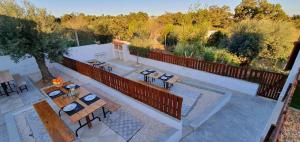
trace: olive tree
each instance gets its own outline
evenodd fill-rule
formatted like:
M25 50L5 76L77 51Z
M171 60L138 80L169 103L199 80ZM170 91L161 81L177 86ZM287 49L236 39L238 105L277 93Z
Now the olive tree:
M0 53L3 55L9 55L16 63L24 59L34 57L41 72L43 81L48 82L53 78L49 71L46 65L46 59L49 59L51 61L59 61L67 51L66 41L59 32L59 25L55 22L55 18L47 13L44 9L40 9L36 8L27 2L24 2L24 8L17 5L15 1L11 0L0 0Z

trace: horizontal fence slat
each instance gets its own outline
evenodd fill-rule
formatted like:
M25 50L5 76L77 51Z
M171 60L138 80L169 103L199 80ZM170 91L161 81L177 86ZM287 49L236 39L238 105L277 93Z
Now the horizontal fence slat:
M148 58L160 61L178 65L207 72L219 75L235 78L257 83L260 85L258 91L257 95L273 99L278 99L279 95L282 90L284 83L287 79L287 75L283 74L265 71L261 71L248 68L238 67L225 64L213 63L214 62L201 61L196 59L177 56L163 53L162 52L150 51L148 55Z

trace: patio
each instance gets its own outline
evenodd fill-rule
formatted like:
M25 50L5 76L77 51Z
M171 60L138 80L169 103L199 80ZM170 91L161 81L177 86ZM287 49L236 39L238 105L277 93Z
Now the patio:
M93 128L89 130L86 126L80 130L78 140L81 141L98 141L96 140L105 141L138 141L142 139L146 141L164 141L177 130L173 128L152 119L128 105L123 103L117 99L106 95L123 106L118 111L111 114L105 119L103 119L102 111L97 111L95 115L102 116L100 124L98 121L93 122ZM8 137L5 134L14 135L17 133L20 137L20 141L51 141L47 132L36 113L31 105L35 102L45 98L49 104L58 112L58 108L53 103L50 99L45 97L31 82L31 80L27 79L28 82L30 82L29 87L30 92L27 92L21 95L13 94L8 98L1 98L1 101L12 100L7 103L2 103L8 105L1 105L1 110L5 110L7 114L2 114L0 118L4 119L4 115L9 116L13 116L14 120L3 120L3 124L0 128L4 135L1 137L4 141L8 141ZM78 126L77 122L74 124L69 121L65 113L61 117L67 125L74 131ZM52 70L54 72L68 80L74 80L74 82L79 81L75 78L64 73ZM6 129L6 125L11 127L15 126L19 132L12 132L15 134L10 134L11 131ZM90 86L87 88L93 88L91 84L80 82L82 83L76 82L82 86ZM14 100L15 108L7 106ZM33 74L29 77L33 79L37 78L36 74ZM102 91L97 89L91 91ZM16 138L13 140L9 139L13 142ZM128 129L130 127L133 129Z
M260 139L260 135L263 131L268 120L271 115L276 103L276 101L268 99L262 97L246 95L239 92L219 87L196 80L186 76L180 76L181 81L175 84L173 88L170 89L171 92L184 98L183 104L183 108L188 105L192 107L188 115L183 115L183 135L182 141L212 141L210 142L219 141L248 141L256 141ZM137 67L135 62L122 61L118 60L110 60L111 63L125 66L133 68L137 71L150 68L155 70L173 74L170 72L158 69L152 66L147 66L142 64ZM125 77L132 79L143 80L143 76L137 72L134 71L126 73ZM230 95L226 95L226 92L230 92ZM212 115L208 114L215 111ZM207 119L203 119L203 117L208 117ZM200 94L198 98L196 94ZM192 100L196 97L196 101ZM220 133L215 133L221 131ZM263 108L265 109L258 109Z
M260 139L260 134L264 131L265 125L269 119L275 106L276 101L243 93L209 83L201 81L188 74L184 75L176 73L168 68L162 68L155 65L136 64L136 62L128 60L108 59L104 61L112 67L112 73L128 79L143 82L144 78L140 72L141 70L152 69L159 72L166 73L178 76L179 80L168 91L173 94L183 98L182 107L181 120L175 120L182 125L182 131L174 127L156 119L147 112L123 100L125 98L139 104L146 105L131 98L130 98L118 91L107 86L102 83L74 71L60 64L54 63L50 64L50 72L55 76L60 76L66 81L70 81L85 88L91 92L103 94L112 101L121 105L121 108L104 118L101 110L95 112L96 116L100 116L103 121L92 121L93 126L90 130L87 126L78 131L79 136L76 141L131 141L135 142L142 141L148 142L159 141L166 141L175 134L179 132L182 133L180 141L256 141ZM32 104L45 99L57 113L59 109L50 98L43 95L39 88L35 87L32 82L37 80L41 77L38 72L24 75L28 84L29 92L25 92L21 95L13 94L9 96L0 96L0 113L1 111L0 120L1 141L50 141L50 138L45 128L38 115L33 108ZM77 123L72 124L65 113L61 118L73 132L78 126ZM163 89L161 80L157 80L151 84ZM81 63L94 58L91 56L79 59ZM160 111L146 106L156 113L164 116L167 115ZM170 116L166 116L168 119L173 120ZM119 97L116 93L124 97ZM130 131L127 130L130 126Z

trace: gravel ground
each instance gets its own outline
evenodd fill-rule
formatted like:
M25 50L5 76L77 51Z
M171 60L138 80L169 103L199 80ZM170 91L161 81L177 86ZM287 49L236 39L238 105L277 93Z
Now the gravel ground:
M282 133L280 139L281 142L300 142L300 110L297 110L293 108L289 108L287 114L286 121L284 123Z

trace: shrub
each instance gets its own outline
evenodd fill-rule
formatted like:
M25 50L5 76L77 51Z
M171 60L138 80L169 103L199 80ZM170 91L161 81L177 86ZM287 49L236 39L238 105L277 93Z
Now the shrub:
M141 47L133 45L130 45L128 46L130 54L137 55L137 56L146 57L147 59L148 55L149 51L150 53L150 48L148 47Z
M215 53L212 51L205 51L204 56L204 60L212 62L216 61L217 57Z
M209 37L207 42L207 46L211 46L223 48L228 46L224 45L227 40L228 42L228 36L224 33L220 31L218 31L216 32Z
M237 56L233 54L228 52L228 51L224 49L220 49L213 47L207 47L206 49L205 47L205 52L203 58L205 59L203 60L209 61L221 63L235 65L239 65L241 61L240 60Z
M175 55L187 57L200 58L204 51L204 47L203 45L199 40L198 42L194 42L190 43L186 42L181 42L176 45L174 52Z

